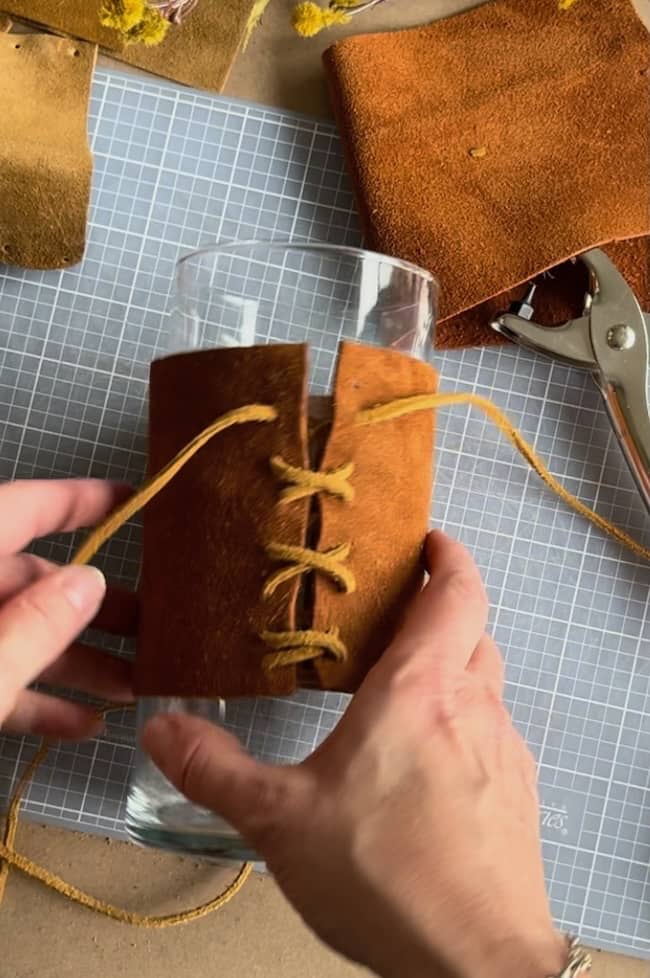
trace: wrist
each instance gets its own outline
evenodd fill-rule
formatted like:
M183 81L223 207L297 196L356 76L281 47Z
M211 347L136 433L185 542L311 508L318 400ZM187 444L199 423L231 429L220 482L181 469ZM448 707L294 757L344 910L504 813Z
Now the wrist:
M523 934L499 937L495 935L494 939L482 947L478 944L467 954L467 960L461 964L457 978L516 978L552 978L561 974L568 963L569 945L566 937L549 927L548 931L538 934Z
M567 964L569 956L569 945L566 936L551 928L548 933L534 937L519 937L503 940L501 945L493 949L493 954L488 956L484 967L474 972L472 978L501 978L505 975L515 975L519 978L548 978L561 974Z
M399 967L378 969L378 973L384 978L429 978L436 976L447 978L553 978L561 976L569 961L569 943L567 938L550 927L546 933L534 936L517 935L483 940L469 925L464 940L457 945L453 954L442 958L439 954L420 948L420 954L414 946L409 949L410 953L400 958Z

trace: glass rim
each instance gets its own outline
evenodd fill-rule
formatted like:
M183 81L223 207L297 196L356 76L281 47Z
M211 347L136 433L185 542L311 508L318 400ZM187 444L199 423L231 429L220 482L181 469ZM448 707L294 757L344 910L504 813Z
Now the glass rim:
M392 266L415 275L429 282L438 290L439 284L438 279L429 271L414 263L360 247L319 242L303 242L279 239L252 239L244 241L238 241L204 246L182 255L176 262L176 276L180 274L187 262L204 256L227 255L236 255L240 249L250 249L254 247L262 247L273 250L336 253L343 254L358 258L366 258Z

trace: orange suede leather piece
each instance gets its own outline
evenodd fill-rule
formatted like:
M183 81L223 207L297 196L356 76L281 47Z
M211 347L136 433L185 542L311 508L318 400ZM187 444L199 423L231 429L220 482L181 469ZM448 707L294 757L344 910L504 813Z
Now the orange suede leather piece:
M421 28L344 39L325 52L325 66L368 241L373 248L419 263L439 276L442 292L437 346L462 346L494 339L486 327L490 317L508 306L514 288L590 247L646 236L650 230L650 147L648 83L649 39L629 0L584 0L561 12L556 0L499 0ZM571 267L561 270L562 287L556 288L549 276L542 281L538 319L551 324L571 317L582 301L582 273ZM647 275L648 248L645 242L616 250L622 269L647 309L650 303Z
M92 160L87 137L87 113L91 81L97 50L95 46L47 35L22 35L0 32L0 81L2 85L2 108L0 112L0 263L40 269L65 268L80 261L84 251L92 172Z
M223 432L201 450L144 511L144 523L140 626L134 686L138 695L226 697L289 694L296 688L295 667L264 673L260 662L268 649L258 636L265 629L282 631L294 627L298 579L283 585L272 597L262 598L263 583L275 568L263 548L271 541L304 546L308 503L304 500L279 508L280 486L270 467L270 458L279 453L290 465L306 465L306 347L301 345L273 345L260 347L210 350L167 357L152 364L150 379L149 471L155 473L201 430L225 412L250 403L271 404L279 410L276 422L240 424Z
M561 264L536 279L537 287L534 299L535 321L548 326L560 325L583 314L585 293L590 289L587 269L582 263L572 260ZM468 346L501 344L505 339L489 327L489 323L526 292L526 286L519 286L437 324L436 335L436 346L441 349ZM603 249L617 266L646 309L650 309L650 238L641 237L609 243Z
M323 494L319 497L321 524L318 551L350 541L353 547L346 565L353 570L358 584L354 593L344 595L330 580L320 575L316 576L313 627L320 630L338 627L349 652L347 661L338 663L328 658L317 659L315 666L322 688L354 692L391 639L406 606L423 584L422 546L429 523L433 470L434 411L423 411L389 421L360 426L354 420L359 410L401 397L437 391L437 374L429 365L390 350L341 343L334 393L334 420L321 468L333 469L352 460L355 469L350 479L355 495L350 503Z

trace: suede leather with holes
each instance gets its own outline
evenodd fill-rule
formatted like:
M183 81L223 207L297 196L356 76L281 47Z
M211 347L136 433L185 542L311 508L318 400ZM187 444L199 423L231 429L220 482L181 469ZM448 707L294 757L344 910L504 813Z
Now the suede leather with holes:
M110 50L111 56L147 71L194 87L217 91L223 89L234 61L242 45L256 0L230 0L226 3L203 2L179 25L174 25L159 46L125 45L116 31L100 25L100 16L103 0L2 0L3 9L10 14L48 27L56 31L95 42Z
M383 401L436 390L437 377L432 367L393 351L341 343L334 393L334 415L321 460L311 465L319 471L331 471L352 462L353 499L326 492L282 503L283 484L270 461L279 456L290 466L310 467L307 430L307 346L283 345L202 351L169 357L152 364L150 380L149 471L154 474L215 417L252 402L274 405L278 411L277 422L231 428L203 448L145 509L140 626L134 685L139 696L227 697L290 694L300 685L353 692L390 640L406 605L422 585L421 547L429 524L434 423L432 410L362 428L352 423L358 410ZM265 595L263 587L279 566L269 555L269 544L316 549L319 553L349 542L351 551L344 561L357 586L346 594L332 577L315 571L290 578ZM341 663L326 654L312 662L264 669L263 661L270 651L260 635L296 629L338 630L348 653Z
M649 37L629 0L579 0L564 12L555 0L498 0L420 28L345 38L325 53L325 67L368 242L375 249L418 263L438 276L442 287L436 346L451 347L503 341L487 327L490 320L523 291L516 287L544 271L536 301L536 319L550 326L580 314L586 282L583 266L559 263L589 248L604 244L646 309L650 308L649 253L650 210Z
M90 87L97 50L95 46L54 36L0 33L0 78L2 90L2 109L0 113L0 263L41 269L64 268L80 261L84 252L92 170L92 158L88 144L86 125Z

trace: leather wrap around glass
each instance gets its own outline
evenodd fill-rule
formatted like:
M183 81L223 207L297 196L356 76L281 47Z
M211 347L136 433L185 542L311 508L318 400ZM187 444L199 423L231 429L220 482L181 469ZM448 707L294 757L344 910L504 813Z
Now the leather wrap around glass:
M430 363L437 285L430 275L413 266L356 249L266 243L215 248L188 256L179 263L176 304L170 318L170 353L151 365L149 407L149 470L153 475L216 418L259 404L274 409L265 421L240 419L204 446L145 510L140 629L136 667L139 728L156 712L178 711L205 716L236 733L247 748L263 760L291 762L306 756L332 729L348 695L355 691L394 633L406 605L423 583L421 547L429 522L435 418L431 410L375 420L368 408L437 390L437 377ZM141 753L127 803L127 828L137 841L210 856L238 858L252 855L234 830L217 817L184 800Z

